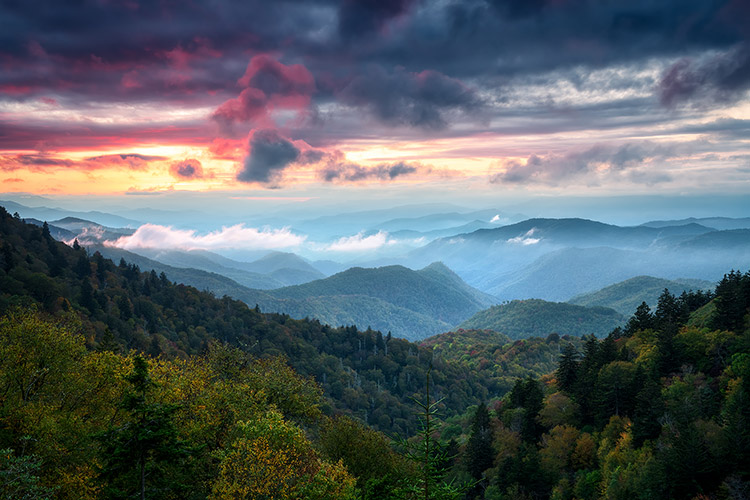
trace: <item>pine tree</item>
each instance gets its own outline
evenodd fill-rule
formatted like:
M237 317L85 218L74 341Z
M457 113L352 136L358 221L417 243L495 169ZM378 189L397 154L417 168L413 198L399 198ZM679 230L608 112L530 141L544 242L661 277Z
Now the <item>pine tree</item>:
M430 373L432 368L430 364L426 374L426 396L424 401L413 398L419 408L418 417L420 424L415 443L401 439L397 441L397 445L404 449L404 456L417 464L420 469L420 474L418 480L407 488L411 498L427 500L457 500L462 498L469 485L457 485L452 482L446 482L444 478L447 471L444 467L448 462L447 449L432 435L437 431L438 417L438 406L443 400L432 401L430 394Z
M150 396L155 385L148 373L147 361L139 355L134 360L133 372L126 378L130 385L119 407L128 414L128 419L122 426L110 430L98 436L102 444L102 457L105 464L100 474L105 484L104 492L110 498L138 498L145 500L148 492L150 498L161 498L165 492L177 493L180 489L178 467L191 451L185 443L179 439L173 419L178 406L152 402Z
M633 316L629 320L626 326L625 331L627 335L633 335L636 331L640 331L654 328L654 318L648 305L644 300L637 308Z
M559 389L570 394L574 390L577 379L580 354L571 343L567 343L563 349L556 374L557 384Z
M485 471L493 466L494 459L493 440L493 435L491 426L489 413L486 405L482 402L477 408L472 420L471 431L466 446L465 456L467 470L471 476L476 482L474 487L470 496L474 497L482 492L486 485L483 480Z

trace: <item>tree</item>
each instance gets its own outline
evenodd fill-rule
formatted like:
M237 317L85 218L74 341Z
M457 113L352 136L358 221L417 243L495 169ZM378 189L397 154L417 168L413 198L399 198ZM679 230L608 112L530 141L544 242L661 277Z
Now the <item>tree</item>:
M494 454L492 444L493 440L493 436L488 409L484 403L479 404L472 420L470 434L466 446L466 464L469 474L476 480L481 480L483 476L484 471L492 467Z
M733 331L738 333L744 331L744 319L750 305L750 272L743 275L740 271L732 271L726 274L716 287L716 309L711 321L712 328Z
M418 465L421 470L418 479L406 489L412 495L407 498L429 500L459 500L470 485L458 485L443 480L447 471L442 466L447 462L446 449L433 436L437 428L438 405L442 402L442 399L432 402L430 394L430 375L432 368L431 364L426 373L426 396L424 402L414 397L413 399L420 409L418 415L420 426L414 443L401 439L398 444L404 449L404 457Z
M234 430L236 437L232 444L218 454L221 461L219 474L214 484L210 498L216 500L224 499L261 500L269 499L280 500L322 500L330 498L353 500L355 479L349 475L342 463L332 464L321 460L304 434L297 426L285 420L280 412L271 410L250 421L237 423Z
M654 328L654 318L648 305L644 300L637 308L634 315L629 320L625 330L628 335L631 335L637 331L642 330L650 329Z
M576 349L571 343L567 343L563 349L563 350L556 373L557 384L559 389L566 392L571 393L575 386L577 378L578 368L578 362L580 355Z
M346 416L338 416L331 419L327 419L321 429L320 444L322 451L334 462L341 460L349 472L357 478L358 487L363 493L365 499L389 498L393 489L404 474L402 470L405 465L403 458L396 454L391 448L389 440L383 435L364 425Z
M0 500L44 500L49 498L54 494L55 488L45 486L40 483L39 473L42 464L40 458L33 455L16 456L12 449L2 449L0 453Z
M101 472L105 494L111 498L130 498L137 495L141 500L145 500L148 492L150 498L165 498L167 491L177 492L183 488L177 468L189 455L191 450L178 436L173 420L179 405L168 405L151 401L151 394L155 385L148 373L148 363L142 356L136 356L133 361L133 372L125 378L131 386L124 396L119 407L127 413L128 419L123 425L98 435L102 448L102 458L105 464Z
M543 406L544 395L541 387L538 381L529 376L524 380L519 379L514 386L508 395L508 399L512 407L519 408L523 410L520 416L519 429L523 440L530 443L535 443L541 435L543 430L537 418Z

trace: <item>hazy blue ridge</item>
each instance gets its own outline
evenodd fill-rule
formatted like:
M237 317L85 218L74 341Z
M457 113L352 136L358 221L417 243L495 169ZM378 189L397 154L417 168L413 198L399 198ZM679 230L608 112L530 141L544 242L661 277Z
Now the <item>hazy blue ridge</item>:
M656 306L659 297L666 288L674 295L678 296L686 291L711 290L715 289L715 284L707 280L689 279L670 280L648 276L638 276L633 278L611 285L595 292L583 294L577 296L568 301L572 304L584 306L598 306L611 308L626 316L632 314L642 302L646 302L653 310Z

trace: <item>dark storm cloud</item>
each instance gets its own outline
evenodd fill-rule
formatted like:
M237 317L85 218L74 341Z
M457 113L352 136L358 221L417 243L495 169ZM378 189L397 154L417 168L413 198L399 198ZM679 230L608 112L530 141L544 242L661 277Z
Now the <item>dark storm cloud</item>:
M238 181L249 183L270 183L279 180L285 168L297 160L301 151L287 139L281 136L275 129L263 129L255 132L249 142L250 151L236 177Z
M0 52L6 64L0 78L0 87L21 96L58 83L73 92L137 98L162 97L197 99L205 92L230 91L247 61L247 55L281 50L285 60L303 60L315 76L329 72L340 76L359 75L365 63L404 67L408 73L432 69L455 78L493 78L510 74L548 70L580 64L600 66L620 61L679 54L697 50L726 48L749 38L750 8L745 0L688 0L592 2L581 0L471 0L456 2L401 0L372 0L249 2L115 2L83 1L75 6L54 0L29 2L5 2L1 8ZM367 36L366 43L357 43L352 39Z
M457 78L485 78L494 81L514 75L548 71L581 65L601 67L620 62L644 61L654 57L672 57L691 52L730 46L747 38L747 8L739 1L667 0L660 2L641 0L609 2L593 2L581 0L543 1L526 2L522 0L489 2L471 0L437 5L434 1L422 4L409 19L409 23L378 51L370 47L354 46L351 51L369 56L369 60L401 65L407 68L426 66Z
M488 3L498 11L501 15L505 15L511 18L521 18L531 16L539 13L545 5L552 2L545 0L488 0Z
M319 150L311 149L302 152L298 158L297 162L303 165L314 164L318 163L322 161L326 155L325 151Z
M204 173L202 165L200 161L196 159L189 159L172 163L169 169L171 174L177 178L185 180L200 179L204 178Z
M415 1L411 0L343 0L339 9L338 24L339 33L344 39L348 40L369 35L381 29L386 22L395 17L404 14Z
M411 164L403 162L397 162L392 164L380 164L373 167L367 167L352 163L336 164L329 164L319 171L319 175L321 179L327 182L341 181L346 182L355 182L367 180L374 180L389 181L405 175L413 174L422 171L430 170L418 164Z
M746 0L621 0L602 2L583 0L322 0L177 2L84 0L75 3L41 0L33 2L4 2L0 8L0 104L55 99L63 109L84 111L95 103L160 103L214 111L205 113L226 128L235 125L243 135L250 128L279 126L268 117L278 110L291 137L330 146L343 138L385 132L393 125L415 138L473 134L502 126L508 116L557 117L568 111L577 112L576 123L603 128L618 124L624 113L639 113L648 121L644 108L658 106L658 98L667 105L696 102L708 107L739 99L749 87L750 2ZM204 120L187 128L142 126L127 127L77 122L54 124L0 123L0 149L36 149L41 144L89 145L106 143L117 137L211 142L216 129ZM589 102L576 102L567 109L557 105L558 95L519 105L507 96L530 80L550 87L567 78L570 83L600 90L639 90L638 109L622 105L633 97L607 97L603 109L588 109ZM575 75L615 66L620 79L591 83ZM634 73L650 64L667 68L659 81L636 80ZM555 120L537 120L533 127L555 129ZM375 132L362 122L367 115L377 119ZM299 119L306 112L318 120ZM639 92L648 84L648 98Z
M524 164L519 162L511 162L505 166L506 170L490 177L490 183L525 184L543 184L554 185L572 178L582 177L596 172L609 175L628 171L628 177L635 182L652 183L670 180L670 176L663 174L645 173L638 169L648 161L668 159L677 156L679 147L675 145L645 142L641 143L630 143L619 146L599 145L580 151L574 151L564 155L549 155L545 156L531 155Z
M744 96L750 88L750 43L745 43L727 52L713 56L701 61L693 61L686 59L680 60L666 71L660 83L660 95L662 103L668 106L672 106L686 101L709 102L730 102L738 100Z
M398 68L390 74L380 67L372 66L364 73L354 78L337 94L344 103L354 106L361 106L367 108L380 120L386 123L397 125L407 125L430 129L444 128L447 124L445 114L452 111L470 112L479 108L481 102L474 91L459 81L437 72L428 70L417 73L410 73Z

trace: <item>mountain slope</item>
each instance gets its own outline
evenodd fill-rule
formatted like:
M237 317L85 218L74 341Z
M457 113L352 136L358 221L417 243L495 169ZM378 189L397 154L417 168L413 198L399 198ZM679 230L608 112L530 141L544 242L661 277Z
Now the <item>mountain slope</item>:
M563 303L548 302L539 299L517 300L481 311L459 325L463 329L495 330L513 339L526 338L534 336L546 336L552 333L579 336L590 334L605 336L613 329L624 324L625 317L616 311L601 307L586 307Z
M170 358L183 358L203 351L212 341L234 345L251 355L263 358L282 356L303 376L315 378L326 393L328 413L344 412L386 432L404 435L413 434L418 425L411 396L423 389L427 370L431 368L431 380L436 393L452 395L445 408L446 416L460 414L470 405L501 396L507 388L486 374L474 372L461 364L437 359L432 363L430 349L374 331L360 331L356 327L332 328L310 320L296 320L282 314L265 314L239 301L200 291L192 287L173 283L149 269L150 262L141 257L115 249L120 256L141 259L143 273L132 263L115 263L96 252L91 255L83 248L75 249L56 241L37 227L13 218L0 207L0 316L19 307L36 308L46 316L80 330L88 347L104 351L145 352ZM446 270L436 266L431 271L451 277Z
M607 307L615 310L626 316L632 314L642 302L646 302L653 310L656 306L658 299L664 289L668 289L672 294L678 296L685 291L710 290L716 286L709 281L692 279L686 279L670 280L648 276L639 276L608 286L595 292L579 295L569 300L569 303L588 307L595 306Z
M171 266L129 251L117 248L99 245L88 247L91 252L98 252L107 259L118 262L122 259L139 267L141 271L147 272L153 270L158 274L163 272L170 281L194 287L199 290L209 291L218 297L228 296L252 305L265 300L273 301L260 290L246 287L224 275L193 268L186 268Z
M133 253L137 254L151 260L173 268L194 269L217 274L224 276L246 287L260 290L283 287L285 283L271 276L245 270L235 267L231 267L217 262L220 256L204 251L163 250L157 249L136 249ZM236 262L221 257L222 262Z
M377 268L353 268L324 279L300 285L266 291L273 297L300 305L300 301L308 301L314 298L333 298L326 301L330 304L349 296L369 297L383 302L372 302L373 308L385 302L399 308L406 309L445 325L454 325L467 318L475 312L496 302L495 298L470 287L455 274L442 264L435 263L419 271L414 271L402 266L389 266ZM410 334L410 338L422 338L438 332L434 326L425 325L422 332ZM408 332L394 324L391 329L395 335ZM319 313L312 308L307 315L317 317ZM367 315L374 314L368 310ZM363 324L360 320L356 324Z
M141 222L111 214L97 211L80 212L59 208L52 208L44 206L32 207L10 201L0 200L0 206L4 206L9 213L18 212L22 218L35 218L44 221L49 221L56 220L68 217L73 217L93 221L104 226L115 227L138 227Z
M548 374L554 372L557 367L563 345L570 343L580 350L583 343L580 337L552 335L545 337L533 337L525 339L513 340L506 335L490 330L459 330L448 332L425 339L421 344L432 348L434 358L466 365L474 372L487 373L509 391L517 380L518 375L525 377L529 376L536 377L540 374Z

